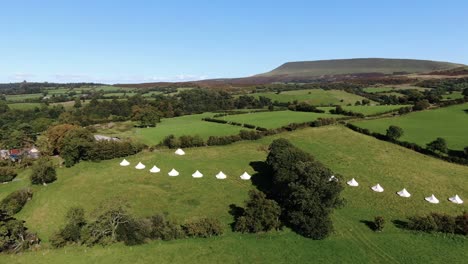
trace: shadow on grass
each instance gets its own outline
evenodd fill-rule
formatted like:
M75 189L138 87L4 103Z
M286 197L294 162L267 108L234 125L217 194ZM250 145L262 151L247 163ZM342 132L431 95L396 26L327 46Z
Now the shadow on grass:
M271 175L272 175L271 171L268 165L263 161L254 161L249 164L255 171L255 174L252 175L251 180L252 184L259 190L263 192L268 196L272 187Z
M408 229L408 222L400 220L392 220L392 224L393 223L395 227L402 229Z
M376 231L377 229L375 223L372 221L364 220L360 220L360 222L364 224L370 229L373 231Z
M236 224L238 218L244 214L245 209L234 204L230 204L229 207L229 214L233 216L234 220L230 225L232 231L234 231L235 226L235 222Z

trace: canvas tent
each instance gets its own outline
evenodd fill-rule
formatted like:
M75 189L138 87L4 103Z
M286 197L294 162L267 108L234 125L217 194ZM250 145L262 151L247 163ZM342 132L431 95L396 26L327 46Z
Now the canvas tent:
M170 176L175 177L173 176L178 176L179 174L179 172L177 170L173 169L167 174Z
M185 155L185 152L181 149L180 148L176 150L175 153L177 155Z
M120 166L129 166L130 164L125 158L120 164Z
M400 191L396 193L401 197L403 197L407 198L411 196L411 195L405 188Z
M378 184L370 188L374 191L377 192L383 192L384 190L380 184Z
M192 177L195 178L199 178L203 177L203 174L197 170L196 172L192 174Z
M331 177L330 175L329 181L331 182L332 181L336 181L337 183L338 179L339 178L336 178L333 174Z
M439 203L439 201L434 195L433 193L430 197L427 197L424 199L430 203L437 204Z
M356 187L360 185L358 183L353 177L352 180L351 180L346 183L350 186Z
M245 172L239 177L243 180L248 180L252 177L246 172Z
M136 169L141 170L145 168L146 166L140 162L135 166Z
M463 200L457 195L454 196L449 198L449 201L453 202L451 203L459 204L463 204Z
M157 166L153 166L150 170L151 173L156 173L160 172L160 170Z
M217 179L226 179L227 177L221 170L216 176Z

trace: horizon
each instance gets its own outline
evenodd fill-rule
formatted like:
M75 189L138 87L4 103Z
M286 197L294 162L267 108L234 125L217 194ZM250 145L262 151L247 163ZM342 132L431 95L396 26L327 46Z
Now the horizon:
M119 83L180 82L207 79L246 77L270 71L286 62L362 58L418 59L468 64L468 48L460 44L468 40L463 31L468 25L468 20L464 15L468 5L462 1L454 1L452 5L425 2L407 3L401 0L390 4L365 1L357 3L336 3L310 3L303 1L269 4L265 1L224 3L178 1L174 3L153 3L149 1L126 1L115 6L111 1L70 3L51 1L35 3L26 0L27 4L9 3L3 5L4 12L0 18L0 32L9 39L0 43L0 83L21 82L91 82L111 84Z

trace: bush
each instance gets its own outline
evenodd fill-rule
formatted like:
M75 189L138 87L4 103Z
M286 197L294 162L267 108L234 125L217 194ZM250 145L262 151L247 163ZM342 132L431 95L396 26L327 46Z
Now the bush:
M402 128L397 126L391 125L387 130L386 132L386 136L391 139L394 140L396 140L402 136L403 136L404 132Z
M17 174L14 168L12 167L0 167L0 182L8 182L13 180L17 175Z
M3 211L0 211L0 248L0 252L9 252L16 253L27 249L31 246L40 242L40 239L34 234L30 233L24 225L24 221L15 218L9 215Z
M97 141L89 150L87 155L89 160L96 161L105 160L133 155L144 149L144 145L127 141L109 141L103 140L105 141Z
M25 189L21 189L13 192L3 199L0 203L0 210L6 211L9 215L13 215L19 212L23 207L26 203L27 201L31 199L33 194L31 189L27 188Z
M381 216L376 216L374 219L374 223L375 231L381 232L383 230L385 223L385 219Z
M223 231L221 223L217 219L209 218L203 218L197 221L191 222L190 222L184 225L183 228L185 232L188 237L202 237L204 238L214 236L218 236L223 234Z
M185 237L185 233L181 226L174 223L166 219L165 215L160 214L152 216L148 219L150 223L151 229L149 233L149 238L157 240L165 240L165 241L183 238Z
M33 184L43 184L50 183L56 180L56 178L57 180L55 167L52 164L51 160L45 157L38 159L36 163L36 164L33 165L32 169L32 173L30 177L32 185Z
M239 134L240 138L244 140L256 140L261 138L262 136L261 134L256 132L257 131L253 131L241 130Z
M200 136L197 135L193 136L184 136L186 135L179 137L180 146L181 148L198 147L204 146L205 144L203 140Z
M80 242L82 229L86 224L86 220L84 214L84 209L80 207L73 207L68 210L65 218L66 220L66 224L64 228L60 230L51 237L50 241L53 247L59 248L71 243L76 243Z
M243 124L243 128L244 127L252 129L255 129L257 127L255 125L247 124Z
M414 216L409 218L408 228L414 230L426 232L438 232L455 234L468 235L468 213L465 212L460 215L456 216L451 216L446 214L436 213L432 213L426 216Z
M172 134L165 137L160 144L161 145L165 146L171 149L175 148L179 148L180 147L180 143L179 139L174 136Z

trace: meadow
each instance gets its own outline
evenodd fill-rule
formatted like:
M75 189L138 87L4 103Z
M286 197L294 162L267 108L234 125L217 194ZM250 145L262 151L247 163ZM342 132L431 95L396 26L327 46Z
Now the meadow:
M190 115L179 117L162 119L160 123L157 123L156 127L150 128L135 128L133 122L114 123L112 127L106 126L100 126L98 129L98 133L110 136L115 136L124 139L130 138L148 145L155 145L159 143L167 136L171 134L176 136L189 135L198 135L204 139L208 139L211 136L221 136L238 134L241 129L247 129L240 127L203 121L202 118L207 117L212 117L214 113L203 113L205 114Z
M424 91L429 89L430 88L426 88L414 86L403 85L401 86L396 86L372 87L368 87L363 89L364 92L371 93L380 93L397 92L403 90L413 90Z
M8 107L12 109L23 110L28 110L35 109L37 107L41 108L40 107L44 104L38 103L10 103L12 104L8 104Z
M390 221L403 220L414 214L424 214L435 211L453 214L466 210L466 205L456 205L448 202L446 198L457 193L463 198L468 197L467 167L449 163L420 154L387 142L381 141L352 131L342 126L329 126L318 128L309 128L262 139L258 141L245 141L226 146L186 149L187 156L175 156L172 150L161 150L141 153L127 158L133 166L119 167L120 158L99 163L83 162L69 169L59 168L57 181L47 186L35 186L35 195L17 216L25 220L32 231L38 232L44 242L43 249L36 252L28 252L17 255L0 255L0 262L11 263L156 263L218 262L231 263L303 263L311 261L334 263L437 263L443 262L462 263L468 256L466 239L459 236L417 233L398 228ZM341 182L355 177L361 186L354 188L346 186L342 196L347 200L345 206L334 213L333 218L335 230L330 237L322 241L314 241L299 236L288 230L256 235L233 233L228 228L233 219L228 213L230 203L241 205L254 181L241 181L238 176L244 171L254 174L254 170L249 164L253 161L263 161L267 154L264 149L277 137L284 137L311 154L335 172L342 175ZM99 202L118 195L128 198L134 215L145 216L164 211L180 222L205 216L214 216L222 221L227 231L223 236L206 239L186 239L167 242L155 241L140 246L126 246L118 244L107 247L98 246L91 248L72 246L57 250L47 249L47 241L51 234L63 225L63 218L67 209L74 205L81 205L89 212L96 208ZM387 221L384 231L379 233L371 231L362 221L372 220L375 215L383 215ZM27 183L27 170L18 177L23 181L0 186L0 195L4 193ZM163 170L160 174L150 174L147 170L137 171L133 167L140 160L149 167L156 164ZM433 193L440 199L441 203L436 205L427 203L423 198ZM413 194L411 198L399 198L395 193L404 187ZM382 193L373 193L369 187L379 182L386 190ZM167 171L174 167L182 173L179 177L167 177ZM213 175L222 169L229 177L225 180L217 180ZM190 175L197 169L206 175L203 179L193 179ZM253 175L258 178L267 175Z
M366 116L380 114L392 111L394 111L406 106L407 105L377 105L373 106L343 106L342 108L347 111L351 111L357 113L361 113L365 115ZM327 113L331 110L336 108L334 107L318 107L318 108L327 112Z
M457 91L455 91L450 94L448 94L442 95L443 100L447 100L460 99L464 97L465 96L461 93L463 92Z
M291 102L295 101L302 102L306 102L313 105L320 105L324 106L331 105L345 105L350 104L354 105L355 101L361 101L366 98L354 94L348 93L342 90L332 90L313 89L309 90L303 90L285 91L278 94L273 92L265 93L260 93L248 94L257 97L263 96L269 98L273 101L284 102Z
M229 115L224 117L218 118L220 119L242 123L250 124L266 128L278 128L282 126L287 125L291 123L300 123L313 121L319 118L338 118L343 116L339 115L335 115L323 113L302 112L288 111L273 111L271 112L265 112L251 113L235 115Z
M5 96L7 101L14 102L20 102L29 99L39 99L43 97L43 94L39 93L35 94L23 94L7 95Z
M430 110L415 112L402 116L355 122L354 124L360 127L368 129L374 132L385 134L387 128L391 125L399 126L404 129L404 134L399 140L413 142L423 146L439 137L446 139L449 148L452 149L460 150L468 146L468 111L468 103Z

